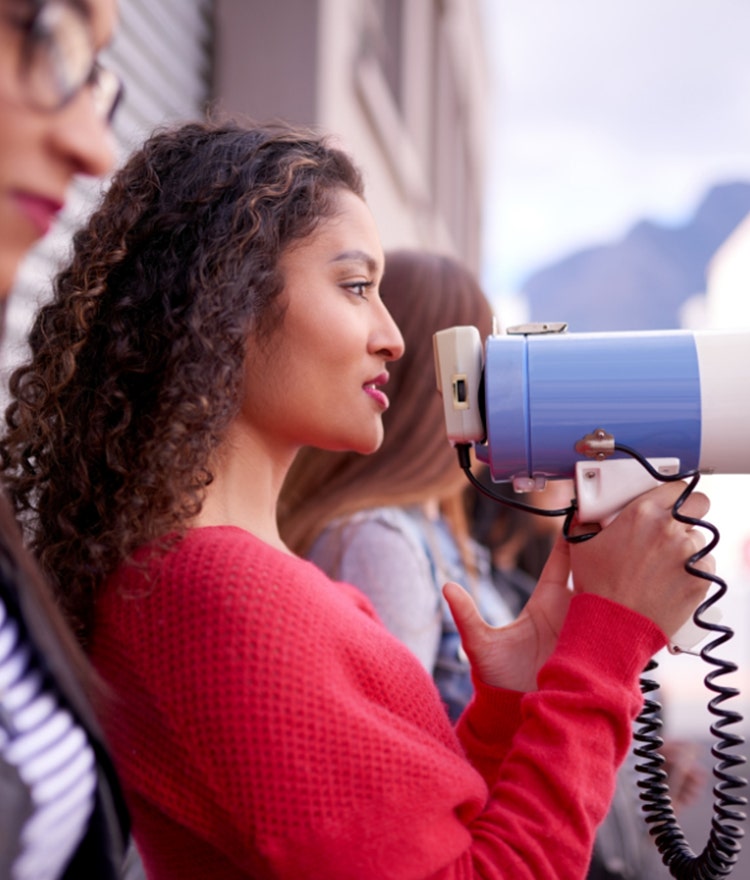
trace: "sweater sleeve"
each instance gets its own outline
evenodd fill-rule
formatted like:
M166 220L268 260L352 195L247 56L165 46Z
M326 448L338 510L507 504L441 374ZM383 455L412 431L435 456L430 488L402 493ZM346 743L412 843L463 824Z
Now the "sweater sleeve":
M647 620L605 600L584 596L574 598L557 649L540 673L538 691L522 696L481 688L462 722L464 751L452 730L429 675L379 623L364 596L324 578L313 566L232 542L185 551L152 591L135 590L136 582L120 584L119 596L108 592L95 646L98 667L124 698L108 731L132 800L201 841L238 869L235 876L377 880L485 878L489 880L573 880L585 877L596 826L606 813L639 701L637 674L664 639ZM178 866L181 878L205 876L206 867L186 862ZM489 785L471 761L496 762ZM135 826L148 837L147 819L136 811Z
M498 775L522 720L521 708L523 696L521 692L491 687L476 679L474 679L474 696L457 722L456 732L471 763L481 774L490 789L497 780Z
M487 849L475 845L478 830L488 824L495 828L505 827L508 815L524 817L515 827L516 843L524 853L524 870L496 876L567 878L585 877L578 843L585 838L592 847L596 829L605 816L614 793L616 773L630 746L632 723L643 704L637 680L649 657L665 646L665 636L648 619L610 601L590 595L578 595L573 600L555 652L539 673L538 690L524 695L520 701L520 723L509 752L501 763L486 809L472 829L471 863L474 870L487 870L505 857L505 840L486 841ZM462 720L465 737L477 760L487 760L491 753L492 716L483 705L481 692ZM484 872L459 874L450 867L440 877L485 876Z

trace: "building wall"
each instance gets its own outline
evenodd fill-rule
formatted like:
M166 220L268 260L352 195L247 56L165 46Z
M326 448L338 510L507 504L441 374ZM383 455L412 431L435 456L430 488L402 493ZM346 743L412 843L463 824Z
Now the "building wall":
M364 171L368 198L386 247L423 246L454 253L478 270L488 88L478 0L276 0L216 0L215 96L223 111L264 120L275 116L299 124L312 124L338 137Z
M262 122L280 119L311 126L317 121L317 82L318 52L317 27L319 16L319 0L214 0L215 33L213 91L216 107L229 113Z

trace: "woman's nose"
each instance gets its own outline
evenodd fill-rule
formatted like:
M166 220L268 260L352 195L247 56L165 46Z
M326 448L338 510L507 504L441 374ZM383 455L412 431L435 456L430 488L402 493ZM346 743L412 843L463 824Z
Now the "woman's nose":
M382 305L383 315L383 319L381 327L377 337L376 348L388 361L398 360L404 354L405 348L404 340L400 330L385 306L386 305Z
M56 148L65 158L75 174L82 174L97 177L105 176L114 166L116 155L115 140L109 122L98 113L90 89L84 88L68 105L50 117L51 123L54 127L53 137Z

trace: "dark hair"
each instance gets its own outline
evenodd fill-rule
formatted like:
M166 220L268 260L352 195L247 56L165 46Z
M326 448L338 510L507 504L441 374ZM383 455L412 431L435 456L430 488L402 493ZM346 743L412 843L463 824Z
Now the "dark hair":
M380 289L382 299L402 332L406 345L404 357L388 365L390 377L386 390L392 405L383 415L384 442L378 451L368 456L306 448L299 453L284 483L279 506L279 524L283 539L298 553L305 554L316 537L333 519L361 510L386 505L408 505L459 493L466 481L446 436L442 399L438 393L434 368L433 333L455 325L476 325L483 339L492 332L492 309L472 272L455 258L419 250L399 250L386 253L385 270Z
M348 156L312 132L281 125L246 127L233 122L198 122L156 132L116 175L98 210L75 238L72 261L56 279L53 300L39 311L31 335L31 359L11 377L12 402L6 413L7 432L0 448L10 498L28 533L29 541L79 636L84 639L91 624L94 595L104 579L139 546L176 532L201 509L205 488L211 481L210 458L239 406L249 337L258 345L282 322L280 256L290 244L308 235L335 210L335 194L343 189L362 195L362 178Z

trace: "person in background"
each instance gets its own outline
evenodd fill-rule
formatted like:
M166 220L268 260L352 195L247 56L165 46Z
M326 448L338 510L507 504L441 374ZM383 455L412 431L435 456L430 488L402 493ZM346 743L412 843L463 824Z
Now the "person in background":
M52 880L56 878L119 878L129 823L116 776L92 709L94 678L87 661L70 633L39 570L22 546L21 535L7 501L0 497L0 877L16 880ZM116 16L114 0L90 0L86 4L59 0L0 0L0 309L3 322L7 301L23 256L44 235L63 206L69 185L76 174L104 176L115 159L110 124L121 91L118 78L98 62L98 52L111 38Z
M471 536L490 554L492 579L496 588L504 597L515 615L519 614L530 597L557 539L561 533L563 518L533 514L496 501L474 488L468 487L464 496L464 508ZM549 480L543 490L536 490L520 495L513 490L512 483L492 482L487 466L482 466L476 473L477 479L496 496L522 502L539 509L558 510L568 509L575 494L575 486L570 479Z
M279 492L294 458L304 446L371 454L381 445L389 366L403 354L403 339L379 294L385 256L352 159L312 131L217 121L183 125L154 133L115 176L33 326L30 358L15 372L2 451L10 495L58 597L114 697L104 718L149 880L223 878L410 880L427 877L535 880L572 880L584 876L597 825L605 814L640 702L637 673L693 610L706 589L682 565L701 541L668 514L680 490L670 483L633 502L593 540L572 548L559 543L521 617L501 630L488 627L458 584L444 588L475 676L475 695L454 729L430 676L407 648L386 630L365 595L292 553L279 534L276 512ZM694 516L706 512L707 497L693 494L685 506ZM566 589L571 567L578 593Z

